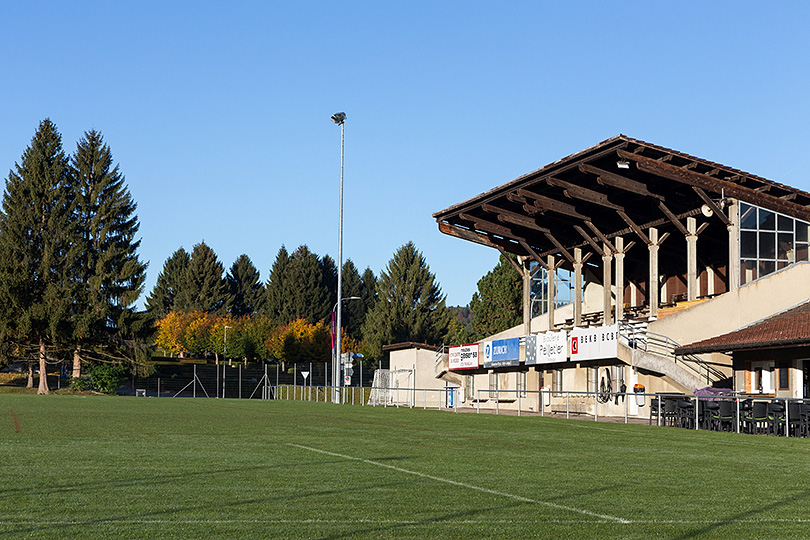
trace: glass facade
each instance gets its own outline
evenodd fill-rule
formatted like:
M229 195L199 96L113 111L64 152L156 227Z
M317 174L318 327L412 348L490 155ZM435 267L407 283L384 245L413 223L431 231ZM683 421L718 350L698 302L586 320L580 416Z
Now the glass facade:
M740 203L740 285L747 283L786 267L796 262L808 260L808 223L769 210L745 203Z

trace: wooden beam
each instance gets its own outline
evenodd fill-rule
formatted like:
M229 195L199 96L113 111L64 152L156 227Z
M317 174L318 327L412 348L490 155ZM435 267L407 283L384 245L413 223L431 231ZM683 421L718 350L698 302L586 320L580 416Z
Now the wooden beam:
M663 201L659 201L659 208L665 215L676 227L680 232L686 236L688 235L688 231L683 225L676 217L668 208Z
M549 269L549 268L543 258L538 255L528 244L525 240L520 240L519 243L536 262L540 265L546 268L547 272L553 272L554 269Z
M692 186L692 188L695 192L704 202L712 211L715 216L716 216L727 226L731 224L731 222L720 207L706 194L704 190L696 186Z
M722 192L725 196L735 198L810 222L810 208L800 204L784 200L778 197L757 191L726 180L707 176L697 172L678 167L621 150L617 150L619 154L629 160L635 160L639 169L644 172L693 186L697 186L709 192L720 194Z
M588 164L581 164L579 168L581 172L597 175L599 183L606 184L619 189L630 192L649 197L653 197L660 200L664 200L664 197L648 190L646 185L642 183L611 172L606 171ZM649 159L654 162L658 163L658 161L627 152L621 151L624 154L632 155L636 159Z
M543 196L521 188L517 192L518 195L533 200L533 205L544 210L548 210L581 220L589 220L590 218L576 211L576 208L572 205L567 204L548 197Z
M500 250L502 247L494 243L485 235L449 224L445 222L439 222L438 225L440 232L458 238L469 241Z
M564 193L567 197L580 200L616 210L624 210L624 208L609 201L606 194L587 188L575 185L568 182L551 177L547 177L546 182L552 186L562 188Z
M509 262L510 262L522 277L524 275L524 271L522 267L514 261L502 247L498 246L499 251L500 251L502 256Z
M498 221L505 222L512 224L521 226L545 233L550 232L550 229L537 225L536 221L531 217L516 213L488 204L483 204L482 209L486 212L496 214Z
M573 257L559 241L548 231L545 235L560 251L563 256L570 262L574 261Z
M473 223L475 228L486 232L496 234L506 238L517 239L521 238L515 235L511 229L465 213L460 213L459 217L464 220Z
M579 225L574 225L574 229L589 243L596 253L598 253L601 257L603 254L602 249Z
M608 248L612 252L616 250L615 246L607 238L591 221L587 221L586 224ZM602 255L605 256L604 252Z
M644 243L650 245L650 240L644 233L640 227L632 221L632 219L623 212L617 212L620 216L630 227Z

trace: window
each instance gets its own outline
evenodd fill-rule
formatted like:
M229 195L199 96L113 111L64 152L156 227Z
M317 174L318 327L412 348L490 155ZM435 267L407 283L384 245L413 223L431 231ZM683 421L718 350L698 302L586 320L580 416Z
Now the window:
M774 362L753 362L751 366L751 386L750 391L751 393L774 394Z
M477 399L475 392L475 376L471 375L466 375L466 395L470 397L470 399Z
M808 260L808 223L749 204L741 203L739 208L740 216L740 285L765 276L796 262Z
M789 366L787 362L780 362L778 369L778 376L779 390L790 390L789 377Z

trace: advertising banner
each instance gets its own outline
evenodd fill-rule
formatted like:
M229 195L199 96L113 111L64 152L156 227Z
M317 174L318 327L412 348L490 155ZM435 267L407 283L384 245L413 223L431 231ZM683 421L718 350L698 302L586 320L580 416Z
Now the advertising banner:
M510 338L508 339L496 340L484 343L484 368L504 367L519 366L519 338Z
M571 361L582 361L587 360L610 359L616 358L618 353L618 325L608 325L608 326L581 328L574 328L569 332L570 356Z
M564 331L551 331L544 333L528 336L526 340L526 365L532 365L567 362L567 333Z
M479 348L478 344L471 344L467 345L449 347L449 370L472 369L477 369L479 366L478 360Z

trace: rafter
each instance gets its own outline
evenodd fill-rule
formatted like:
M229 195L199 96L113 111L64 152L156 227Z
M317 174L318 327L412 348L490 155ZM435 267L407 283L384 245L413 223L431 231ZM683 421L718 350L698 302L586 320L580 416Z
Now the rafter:
M637 224L628 216L623 212L617 212L619 215L630 227L639 237L644 243L648 245L651 243L649 239Z
M587 221L586 224L596 235L603 244L607 245L610 250L615 252L617 250L613 244L591 221Z
M546 182L552 186L562 188L565 196L617 210L624 210L624 208L609 201L607 195L603 193L587 188L575 185L565 181L552 177L547 177Z
M482 209L486 212L492 213L496 215L498 221L520 226L541 232L546 233L550 232L550 229L539 226L533 218L506 210L489 204L482 205Z
M604 254L602 247L597 244L585 231L582 227L578 225L574 225L574 229L588 242L594 250L599 256L603 256Z
M590 218L578 212L574 206L535 193L522 188L517 191L517 195L533 200L533 205L543 210L548 210L578 219L589 220Z
M720 207L706 194L704 190L696 186L692 186L693 191L695 192L712 211L714 216L716 216L727 226L731 224L731 222Z
M675 166L621 150L617 150L618 154L627 159L636 161L637 167L642 171L692 186L696 186L713 193L719 193L724 192L726 196L740 199L769 209L787 214L800 219L810 221L810 208L766 193L761 193L752 188L748 188L720 178L709 177L700 173Z
M579 168L581 172L597 175L597 181L602 184L606 184L619 189L645 196L652 197L664 201L664 197L648 190L646 185L617 174L610 172L588 164L580 164ZM629 152L623 152L623 154L631 155L635 159L649 159L654 162L658 161L650 158L646 158Z
M688 235L688 231L683 225L677 218L662 201L659 201L659 208L665 215L676 227L680 232L686 236Z

